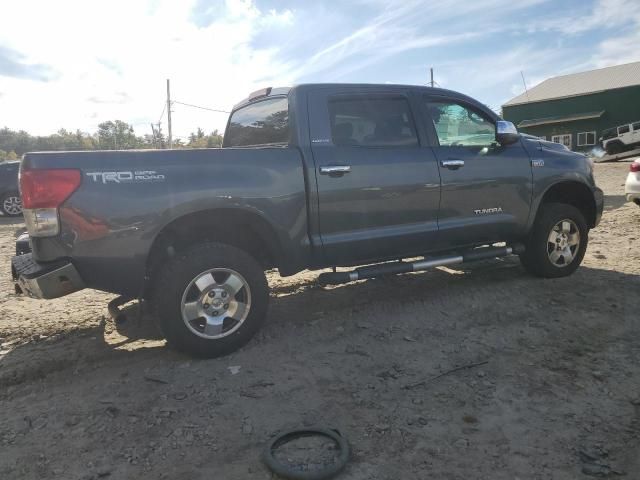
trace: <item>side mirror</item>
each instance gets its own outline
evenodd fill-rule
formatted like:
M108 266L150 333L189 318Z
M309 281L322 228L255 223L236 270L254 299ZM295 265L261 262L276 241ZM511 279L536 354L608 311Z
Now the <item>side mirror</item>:
M519 140L520 137L518 133L516 128L512 122L501 120L496 121L496 141L503 146L515 143Z

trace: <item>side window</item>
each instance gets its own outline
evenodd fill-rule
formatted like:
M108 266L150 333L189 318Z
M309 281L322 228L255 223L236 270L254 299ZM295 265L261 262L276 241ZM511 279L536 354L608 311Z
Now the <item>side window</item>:
M274 98L252 103L239 109L232 113L229 124L224 136L224 147L238 147L277 144L286 144L289 140L288 107L288 99L283 97Z
M408 102L404 97L364 97L358 98L330 99L329 104L330 125L333 144L342 146L399 147L417 146L418 142L415 127Z
M634 122L632 126L634 131L640 131L640 122L636 122L635 124Z
M630 129L629 125L626 125L618 127L618 135L621 135L629 132L630 130Z
M440 146L476 146L485 147L495 143L495 124L479 112L462 105L448 101L446 102L427 102L427 111L434 126L437 134Z

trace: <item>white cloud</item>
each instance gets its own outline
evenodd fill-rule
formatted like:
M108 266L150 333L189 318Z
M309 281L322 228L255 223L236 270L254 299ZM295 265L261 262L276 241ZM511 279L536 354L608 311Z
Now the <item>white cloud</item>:
M149 122L158 120L166 93L165 78L172 78L172 97L186 102L228 110L233 104L261 85L257 81L289 82L289 78L273 78L273 73L289 71L287 65L279 64L274 50L253 48L248 44L253 36L267 29L293 22L292 12L271 10L261 13L251 1L228 0L214 21L206 27L198 27L189 20L194 2L112 0L100 3L77 0L46 2L23 0L19 2L0 0L0 9L3 13L3 27L0 31L0 44L21 53L27 63L49 65L59 76L47 83L0 76L0 89L4 94L0 101L0 123L40 134L50 133L61 127L93 130L100 121L118 118L135 124L137 133L150 132ZM175 105L174 134L184 137L198 126L208 129L224 128L227 116ZM19 20L29 18L28 24Z

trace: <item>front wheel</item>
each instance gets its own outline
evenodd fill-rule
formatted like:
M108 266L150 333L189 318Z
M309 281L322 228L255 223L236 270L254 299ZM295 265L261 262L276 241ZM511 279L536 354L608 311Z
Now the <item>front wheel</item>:
M167 263L161 271L152 296L152 302L160 327L170 346L195 356L212 358L233 352L248 342L261 326L266 316L269 297L268 286L264 272L260 264L246 252L232 246L216 243L207 243L189 249Z
M525 243L525 252L520 255L521 262L527 271L537 276L548 278L558 278L570 275L578 268L582 261L588 244L588 228L584 216L578 209L571 205L558 203L543 204L528 239Z

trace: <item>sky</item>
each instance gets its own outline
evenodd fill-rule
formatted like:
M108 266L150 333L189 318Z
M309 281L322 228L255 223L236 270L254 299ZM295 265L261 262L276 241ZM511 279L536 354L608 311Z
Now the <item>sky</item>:
M44 136L61 129L95 132L100 121L120 119L133 125L137 135L151 133L150 123L160 122L166 134L166 113L161 116L166 98L166 78L170 79L173 100L226 111L252 91L268 86L283 86L311 82L342 82L428 84L430 67L434 67L436 85L466 93L498 111L503 103L524 91L522 72L529 88L553 76L640 60L640 0L440 0L436 1L390 0L295 1L289 0L0 0L0 125ZM184 139L199 126L206 131L224 130L227 114L173 104L173 136Z

